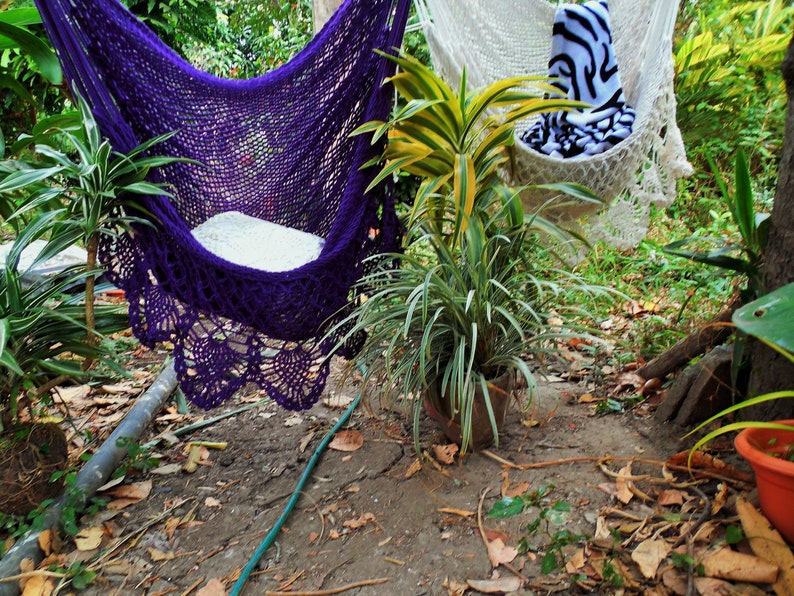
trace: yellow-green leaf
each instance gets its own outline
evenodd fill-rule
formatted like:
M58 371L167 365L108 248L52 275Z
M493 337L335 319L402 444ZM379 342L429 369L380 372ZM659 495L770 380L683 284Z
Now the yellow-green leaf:
M465 154L457 154L455 158L455 166L453 184L453 189L455 205L460 226L460 233L465 232L468 218L471 217L477 187L474 163L470 155Z

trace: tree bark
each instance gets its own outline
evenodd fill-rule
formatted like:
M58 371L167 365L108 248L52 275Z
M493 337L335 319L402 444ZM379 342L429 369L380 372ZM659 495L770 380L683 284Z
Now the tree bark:
M794 36L792 36L781 69L786 88L788 105L786 119L784 142L779 166L778 179L770 222L769 238L765 254L764 275L765 291L769 292L794 281ZM749 391L751 396L773 391L794 389L794 365L777 353L759 342L754 342L751 354L752 369L750 374ZM794 418L794 400L784 399L770 402L754 409L749 414L754 419L770 420L784 418Z
M314 32L317 33L333 14L336 9L341 5L342 0L313 0L313 12Z

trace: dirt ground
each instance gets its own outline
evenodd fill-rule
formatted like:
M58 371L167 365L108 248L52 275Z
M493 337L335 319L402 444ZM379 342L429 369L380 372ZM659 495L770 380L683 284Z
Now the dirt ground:
M540 571L542 556L555 543L550 536L559 529L593 537L600 517L620 505L620 520L644 517L653 506L638 499L623 505L616 500L616 475L629 459L663 461L682 448L678 433L636 410L619 414L596 415L589 382L573 383L554 377L541 381L541 396L532 412L511 411L499 446L443 464L433 446L447 444L430 419L422 422L423 448L432 456L419 469L408 422L401 414L360 406L345 428L359 432L364 443L353 451L326 450L274 545L265 552L243 593L328 593L422 595L477 594L466 581L492 580L480 589L523 594L558 592L620 592L613 584L588 580L585 567L578 586L564 564L583 551L584 539L561 548L558 568L546 575ZM301 413L286 412L270 402L213 424L156 451L163 459L155 473L132 475L124 481L145 486L145 498L112 503L93 518L82 519L81 529L103 527L102 547L71 552L70 562L80 558L99 572L86 594L216 594L219 580L228 590L282 512L315 448L357 392L355 380L339 390L330 382L326 397L312 409ZM193 409L187 417L165 411L141 443L165 431L261 399L255 391L209 413ZM552 485L542 504L502 520L485 515L503 495L527 494ZM531 534L526 526L558 500L571 506L565 524ZM184 472L187 441L226 442L225 450L209 448L195 473ZM494 570L480 527L491 546L504 544L510 561ZM661 466L635 463L632 473L662 478ZM96 562L101 549L125 536L130 539ZM539 553L513 555L522 538ZM506 464L553 462L547 467L519 469ZM600 466L593 456L614 458ZM584 456L584 461L558 462Z
M541 397L530 411L511 410L499 446L446 461L449 446L430 418L422 420L422 464L413 447L410 422L401 413L361 404L347 423L344 441L324 451L275 542L259 560L243 594L460 596L486 593L537 594L560 593L655 594L768 593L769 585L732 583L701 577L681 565L681 557L723 544L726 527L737 522L731 499L753 486L739 481L693 481L689 473L662 465L670 456L685 449L680 430L656 422L647 402L607 414L597 414L598 406L617 385L617 373L587 362L588 374L571 374L582 362L540 380ZM161 465L147 473L134 470L100 495L107 499L95 515L81 518L78 536L66 539L60 549L61 566L81 565L97 575L82 595L226 595L283 511L317 446L359 391L356 378L339 389L333 377L320 403L301 413L286 412L253 390L208 413L192 407L182 415L171 400L139 442L161 439L155 450ZM135 381L86 392L74 387L63 393L77 429L109 433L139 392L151 383L165 353L138 350ZM504 497L515 499L519 494L527 505L513 516L493 517L487 514ZM246 406L251 408L176 439L171 431ZM193 448L200 457L196 471L186 472L190 441L226 444Z

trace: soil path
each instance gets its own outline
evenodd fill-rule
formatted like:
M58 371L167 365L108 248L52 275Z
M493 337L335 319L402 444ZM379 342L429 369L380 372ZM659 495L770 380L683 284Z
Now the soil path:
M269 591L301 592L338 589L361 583L349 594L446 595L463 593L467 581L514 577L503 565L495 575L478 526L481 522L490 542L500 538L509 549L523 541L540 549L540 557L520 555L510 562L512 569L527 578L523 593L576 590L568 573L540 573L542 553L549 546L549 534L527 532L527 524L558 499L571 507L564 529L593 537L600 512L616 504L614 479L592 460L527 470L509 469L488 454L472 454L445 466L435 458L417 470L409 423L400 415L359 407L346 428L360 432L364 443L357 451L326 451L274 546L266 552L244 593L261 595ZM98 518L82 520L83 528L101 524L110 537L138 534L104 561L96 581L84 594L212 594L213 579L223 581L228 588L279 517L314 449L343 410L320 403L309 411L291 414L270 403L211 425L171 447L162 449L164 474L149 474L153 489L148 497L119 511L103 510ZM532 426L518 411L512 410L500 445L488 453L518 464L585 456L634 457L662 461L681 449L678 436L649 417L628 413L597 417L592 406L578 402L584 386L562 382L544 383ZM541 506L502 520L484 516L504 492L526 494L553 485ZM210 449L195 474L182 471L185 441L227 442L226 450ZM446 443L429 420L423 422L424 449ZM648 507L638 500L623 508L641 517ZM336 397L345 403L356 393L356 386L348 386ZM561 550L568 558L583 545L575 543ZM613 461L607 468L615 472L626 463ZM661 475L660 467L648 466L648 474ZM88 560L97 553L73 554Z

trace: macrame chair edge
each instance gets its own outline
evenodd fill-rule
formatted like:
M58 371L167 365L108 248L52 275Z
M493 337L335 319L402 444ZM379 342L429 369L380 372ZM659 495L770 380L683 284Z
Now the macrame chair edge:
M648 22L639 55L618 56L621 68L625 59L640 63L630 103L636 101L642 105L632 105L638 112L635 132L625 140L599 155L566 159L544 155L531 149L520 139L533 120L517 124L513 161L502 171L506 182L518 187L555 182L571 182L586 185L607 200L608 206L599 210L591 205L568 201L547 208L544 214L563 226L580 231L591 241L602 240L624 250L635 247L647 232L650 203L660 206L669 205L675 196L677 179L691 175L692 169L686 158L683 142L675 121L674 71L671 50L672 38L679 1L650 2L651 8L640 16ZM451 82L457 81L465 61L469 80L474 86L488 83L493 75L486 67L480 47L469 38L467 55L450 55L445 31L434 22L433 7L448 5L440 0L415 0L434 63ZM503 72L500 76L522 74L545 75L548 46L527 45L529 63L545 65L526 72ZM526 5L543 9L543 26L550 32L557 3L546 0L525 0ZM552 193L536 191L528 188L521 193L527 210L537 208L552 197ZM652 114L663 112L668 121L655 129ZM632 0L619 3L619 8L635 9ZM488 6L487 10L496 10L491 4L472 3L469 7ZM517 57L510 55L499 64L514 63ZM628 230L621 226L626 220L635 228ZM510 48L503 44L498 51L509 52ZM664 82L654 88L657 81Z
M176 367L183 389L191 400L205 408L218 405L249 382L261 386L279 403L288 409L302 409L312 406L322 392L328 372L328 364L325 358L333 337L320 344L319 340L331 317L348 303L349 294L325 297L327 306L322 312L292 314L289 304L289 288L297 288L323 296L324 276L339 268L326 265L354 261L345 284L348 291L362 271L362 257L373 252L387 252L397 247L399 232L387 184L358 202L348 202L340 206L339 225L332 228L326 242L327 247L315 261L291 272L276 274L237 266L209 255L201 255L205 261L212 262L243 280L268 285L274 278L285 284L279 313L264 320L241 320L211 303L198 308L180 299L177 289L151 282L163 276L164 263L153 262L145 250L135 250L133 257L138 263L132 268L115 254L117 240L103 246L103 260L110 264L110 278L129 293L131 323L136 334L147 345L163 340L173 342ZM115 100L95 77L85 45L74 32L70 12L75 4L65 0L39 1L37 3L73 91L88 99L103 132L122 151L139 144L135 135L119 116ZM409 0L389 1L383 24L387 34L380 48L387 52L400 45L410 4ZM377 232L356 245L335 243L333 238L342 221L359 221L359 226ZM384 117L390 107L391 89L376 84L364 120ZM345 21L346 8L359 0L348 0L320 33L293 60L300 61ZM359 164L378 154L381 148L362 137L358 144ZM174 217L167 204L155 197L143 204L159 217ZM170 224L182 233L172 240L198 250L186 227L177 221ZM365 186L375 173L372 167L370 172L350 172L357 186ZM148 37L157 51L170 52L144 25L137 32ZM391 62L380 57L376 80L381 81L390 74ZM176 329L172 319L191 313L187 330ZM147 305L157 303L164 311L153 317L147 314ZM201 345L213 334L222 334L227 341ZM285 337L278 337L280 322L293 325ZM135 231L142 235L159 233L147 226ZM217 374L217 362L223 362L222 374ZM260 78L278 76L278 70ZM275 374L276 363L282 371ZM118 267L127 271L119 275Z

